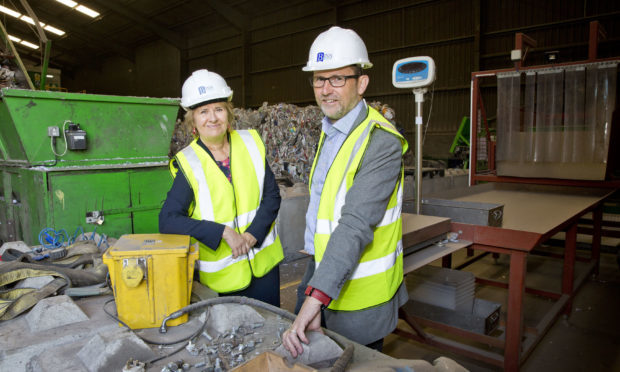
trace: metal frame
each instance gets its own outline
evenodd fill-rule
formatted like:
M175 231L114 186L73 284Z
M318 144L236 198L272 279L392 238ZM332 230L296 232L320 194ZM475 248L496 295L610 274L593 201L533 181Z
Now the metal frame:
M414 333L398 329L394 333L417 341L464 355L500 367L507 371L517 371L560 314L570 315L572 302L577 290L591 274L597 274L600 256L602 216L602 203L613 191L604 189L600 189L593 194L594 198L577 212L561 220L552 221L554 226L543 232L533 232L506 228L483 226L452 222L452 231L460 233L459 239L474 243L468 248L483 252L455 268L460 269L476 261L487 254L507 254L510 260L508 284L487 279L476 278L477 284L497 286L508 290L505 324L501 328L505 332L500 337L478 334L435 322L408 314L404 306L399 317L412 327ZM563 261L563 270L560 293L525 287L525 281L527 257L544 242L562 230L566 232L564 254L560 257ZM581 216L593 211L592 248L585 271L575 278L576 246L577 227ZM523 303L525 292L556 301L551 308L535 326L525 326L523 319ZM460 343L459 338L491 346L504 352L495 352ZM455 337L455 339L437 336L424 331L423 327L440 330ZM543 186L526 186L531 189L546 188L558 191L572 189L578 193L592 190ZM443 267L451 267L451 252L446 252L442 260ZM551 260L557 255L548 255Z
M601 181L558 179L532 178L525 178L506 176L497 176L495 166L495 144L490 138L486 113L480 90L480 80L484 78L493 77L499 73L517 71L526 71L540 68L542 66L523 66L524 61L526 52L519 61L515 62L515 68L510 68L484 71L472 72L471 77L470 147L470 167L469 182L471 186L481 182L501 182L572 186L589 187L599 187L620 188L620 180L609 180ZM598 21L591 21L590 26L588 60L582 61L554 64L554 66L567 66L587 63L609 61L619 61L618 58L611 58L597 59L598 39L605 36L604 32ZM480 124L485 126L486 130L489 170L485 173L479 173L477 162L477 150L478 137L477 124L480 119ZM515 49L522 50L524 44L531 46L536 46L536 42L522 33L517 33L515 37Z
M500 72L523 71L541 67L523 67L525 52L512 68L472 73L471 90L470 171L470 186L480 182L527 184L524 188L540 188L558 186L577 186L583 188L599 188L601 197L590 202L580 210L552 221L553 227L548 226L548 231L535 232L506 228L483 226L452 222L452 231L460 233L460 239L473 242L468 248L468 256L476 250L484 252L455 267L460 270L490 253L495 257L503 253L509 256L509 277L508 284L480 278L475 279L479 284L497 286L507 289L508 297L503 335L499 337L478 334L410 315L406 312L407 304L402 308L399 316L414 329L414 334L397 328L394 333L423 343L462 354L501 367L506 371L517 371L560 314L570 315L572 302L576 292L591 274L597 275L600 257L603 207L603 201L613 193L615 188L620 188L620 180L597 181L508 177L497 177L495 169L495 144L491 141L484 106L480 92L480 79L495 76ZM563 255L547 254L551 259L560 257L563 261L563 270L560 293L525 287L526 264L528 255L537 253L536 248L562 230L566 232ZM523 303L525 292L555 300L553 306L535 326L524 326ZM486 129L489 171L481 175L477 168L477 154L478 132L476 127L479 121ZM589 59L585 61L559 64L554 66L564 66L613 60L618 58L596 59L599 36L604 35L595 20L590 25ZM593 235L590 258L576 257L577 231ZM516 49L523 49L524 44L535 47L535 41L520 33L515 36ZM586 231L578 228L580 217L592 211L592 227ZM493 352L458 342L459 338L490 346L503 352ZM575 279L575 264L577 260L588 262L586 270ZM424 331L423 327L437 329L456 338L440 337ZM444 267L452 267L451 252L445 252L441 260Z

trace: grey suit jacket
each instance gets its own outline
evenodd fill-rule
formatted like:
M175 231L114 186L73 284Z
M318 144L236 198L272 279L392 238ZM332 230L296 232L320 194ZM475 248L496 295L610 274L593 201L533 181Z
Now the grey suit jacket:
M355 269L364 248L373 239L373 229L382 219L392 192L400 177L402 144L397 137L383 130L375 129L372 134L359 170L352 186L347 192L339 223L331 236L319 268L315 272L308 284L324 292L332 298L337 298L343 286ZM383 338L395 328L398 318L398 309L409 299L403 282L392 299L386 303L370 308L358 311L333 311L328 309L324 311L327 328L361 344L368 344ZM362 111L351 131L365 119L367 113Z

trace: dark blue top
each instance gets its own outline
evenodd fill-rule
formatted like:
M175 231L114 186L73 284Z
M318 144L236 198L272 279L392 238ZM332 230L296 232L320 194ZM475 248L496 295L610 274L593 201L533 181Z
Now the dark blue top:
M217 249L221 240L225 225L211 221L193 219L188 216L188 210L194 199L194 193L182 172L178 172L175 178L159 215L159 233L190 235L213 250ZM260 246L277 216L281 199L279 189L274 174L265 160L265 169L263 195L255 217L246 231L252 234L257 240L256 246ZM196 142L213 158L211 153L200 139ZM234 161L231 150L230 164ZM175 161L174 166L179 169Z

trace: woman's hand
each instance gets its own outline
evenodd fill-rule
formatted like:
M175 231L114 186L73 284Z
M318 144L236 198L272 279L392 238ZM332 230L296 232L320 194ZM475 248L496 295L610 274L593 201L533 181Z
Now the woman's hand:
M230 227L226 226L222 235L222 237L227 243L231 247L233 259L239 256L244 255L248 253L250 247L247 242L245 238Z
M248 232L244 232L244 233L240 235L242 236L248 245L249 248L251 248L255 246L257 242L257 240L252 234Z

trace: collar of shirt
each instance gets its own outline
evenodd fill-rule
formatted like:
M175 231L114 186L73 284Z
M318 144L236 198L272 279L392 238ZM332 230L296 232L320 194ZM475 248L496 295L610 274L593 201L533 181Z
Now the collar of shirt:
M326 116L322 120L322 129L326 136L330 137L338 131L346 136L351 130L361 110L367 110L367 106L365 100L361 99L355 107L351 110L343 117L339 119L334 123L332 124Z

